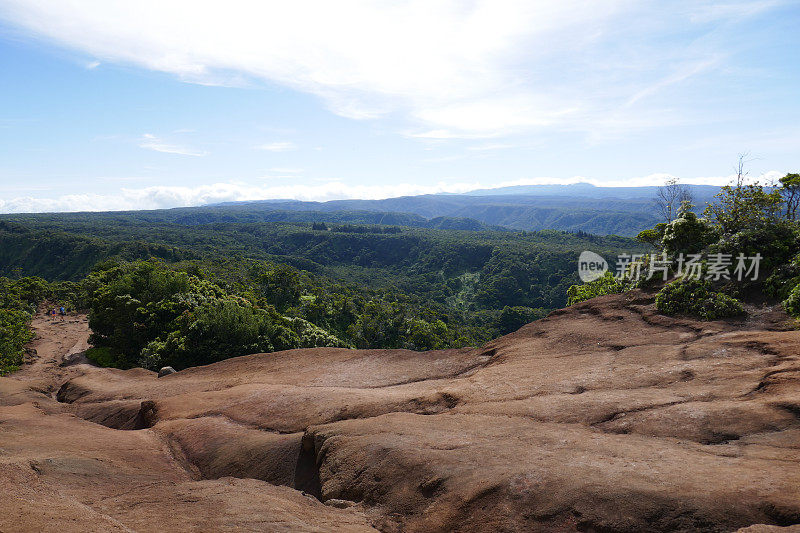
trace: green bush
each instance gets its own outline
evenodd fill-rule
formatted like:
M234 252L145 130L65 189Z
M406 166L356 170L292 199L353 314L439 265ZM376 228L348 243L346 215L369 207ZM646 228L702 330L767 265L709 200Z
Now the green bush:
M445 341L447 337L448 329L446 324L440 320L436 320L431 322L420 319L412 319L407 322L406 340L403 344L403 348L422 351L440 349L445 347Z
M29 325L31 315L26 311L15 309L0 309L0 375L4 375L18 369L22 362L24 346L34 337Z
M800 248L800 237L795 223L779 220L765 220L754 224L735 233L723 236L719 241L709 246L709 253L721 253L730 254L735 262L737 255L741 253L748 257L753 257L757 254L761 254L760 271L760 278L763 279L771 274L777 268L790 262Z
M625 284L615 278L610 272L606 272L604 275L596 280L580 285L573 285L567 290L568 305L572 305L598 296L621 293L625 288Z
M53 288L47 281L36 277L26 277L14 280L0 276L0 376L17 370L22 363L25 345L32 340L34 335L30 327L30 322L38 303L45 299L53 297Z
M765 292L770 295L780 300L785 300L796 286L800 284L800 254L798 254L788 264L779 265L765 281Z
M776 220L782 209L782 199L780 190L757 183L751 184L744 184L741 179L741 170L738 184L723 186L716 196L717 201L707 205L704 215L719 229L721 235L731 235L750 228L759 226L767 222Z
M297 347L302 348L329 347L345 347L350 348L352 346L341 340L327 331L302 318L296 317L282 317L282 323L294 332L298 336Z
M794 287L789 294L788 298L783 302L784 308L786 309L787 313L796 318L800 318L800 283Z
M230 297L225 299L209 301L191 310L185 311L176 322L176 328L149 343L142 349L139 365L153 370L168 365L181 369L189 366L204 365L232 357L298 346L299 340L294 332L279 324L279 315L253 307L248 301L238 298Z
M686 201L681 207L677 218L664 227L662 241L663 251L672 256L682 253L687 254L699 252L707 245L714 240L714 233L705 219L698 218L692 210L692 206Z
M448 326L441 320L431 317L410 315L407 309L396 302L389 303L378 300L372 300L366 304L363 311L348 329L348 334L358 348L370 348L378 346L389 348L403 348L415 350L430 350L444 347L449 335Z
M89 341L94 345L108 347L118 354L119 366L124 367L135 364L143 348L158 337L164 337L178 328L177 320L186 312L222 296L224 292L215 285L183 272L174 271L155 261L149 261L116 266L108 270L93 274L94 278L88 281L87 285L95 285L90 298L91 306L88 323L93 332Z
M636 237L636 240L643 243L648 244L657 249L661 249L662 245L662 241L667 224L662 222L657 224L654 228L641 231Z
M721 318L745 315L741 302L725 294L713 291L707 280L680 279L666 285L656 296L656 306L659 312L668 315L684 315L697 317L704 320L715 320Z
M113 352L109 347L92 347L86 351L86 357L91 361L101 367L116 367L120 366L119 356Z

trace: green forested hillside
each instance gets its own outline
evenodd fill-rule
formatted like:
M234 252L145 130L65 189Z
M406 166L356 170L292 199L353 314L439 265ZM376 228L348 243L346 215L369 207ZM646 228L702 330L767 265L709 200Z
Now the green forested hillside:
M574 262L581 250L590 249L613 256L620 250L642 249L633 239L567 233L557 231L515 232L435 230L372 225L333 225L316 230L307 224L242 223L219 223L189 226L164 223L145 223L116 214L114 220L102 215L81 214L77 215L62 214L0 219L0 274L36 275L51 279L80 279L97 262L109 256L129 260L155 257L171 262L194 259L215 260L221 257L268 260L286 263L301 269L343 279L356 279L371 286L391 286L442 303L463 291L461 276L466 273L479 274L472 303L482 302L485 307L512 305L553 308L564 304L564 289L576 279Z
M611 259L622 251L641 250L643 246L628 238L551 231L535 232L449 230L346 223L237 223L185 224L165 221L160 211L147 213L79 214L5 216L0 219L0 275L11 277L30 276L78 282L72 305L90 308L99 360L116 366L173 364L181 367L252 351L319 345L427 349L476 344L513 330L565 304L566 288L577 282L576 261L581 250L592 249ZM216 345L210 340L233 328L236 343Z

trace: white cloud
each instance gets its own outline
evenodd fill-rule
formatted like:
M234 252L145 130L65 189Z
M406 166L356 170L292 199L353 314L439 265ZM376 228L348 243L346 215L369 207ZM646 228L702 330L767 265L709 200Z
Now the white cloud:
M256 149L261 150L275 152L281 152L292 151L297 150L297 146L293 142L285 141L281 141L279 142L274 142L262 144L255 147Z
M610 181L578 176L566 178L542 177L516 179L489 184L466 180L445 182L429 185L406 183L390 185L349 185L336 178L318 178L313 185L298 184L275 186L255 186L244 183L219 183L194 187L156 186L136 189L124 188L117 194L76 194L50 198L26 196L5 200L0 199L0 213L102 211L155 209L196 206L222 202L276 199L292 199L308 201L323 201L354 198L363 199L379 199L424 194L451 193L462 193L474 190L521 185L540 185L590 183L597 186L633 186L662 185L667 178L676 177L666 173L661 173L627 179ZM679 180L683 183L717 185L729 184L735 176L700 177ZM756 177L763 181L775 180L786 173L772 170Z
M0 213L27 212L80 211L154 209L184 206L195 206L228 201L247 201L267 199L290 199L322 201L349 198L375 199L407 195L447 192L463 192L479 187L479 183L439 184L430 186L410 184L382 185L346 185L337 179L320 185L253 186L240 183L221 183L191 187L156 186L138 189L123 188L120 193L107 195L89 194L66 195L56 198L19 197L6 201L0 200Z
M95 69L101 65L101 62L97 61L91 61L85 65L86 70L91 70Z
M189 147L177 144L171 144L154 135L149 133L142 134L142 137L139 146L142 148L164 153L200 157L206 156L209 152L194 149Z
M335 114L362 120L392 114L405 118L413 135L433 139L491 137L555 127L595 132L604 125L596 120L616 111L615 125L633 130L659 125L658 121L642 121L642 111L657 106L650 100L667 92L663 89L706 74L732 41L742 47L741 31L718 32L719 26L749 18L781 2L732 0L722 4L712 0L679 0L671 3L654 0L477 0L467 3L454 0L410 0L395 2L309 0L256 2L249 0L229 0L224 3L189 0L118 2L103 0L0 0L0 18L29 32L90 55L98 61L124 63L169 73L193 83L231 85L267 81L319 96ZM717 31L712 39L703 36Z

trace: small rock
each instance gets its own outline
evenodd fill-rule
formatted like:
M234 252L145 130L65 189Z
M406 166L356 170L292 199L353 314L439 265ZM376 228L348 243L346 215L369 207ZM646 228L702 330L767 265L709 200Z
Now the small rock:
M348 508L356 504L355 502L346 500L338 499L327 499L324 503L329 506L337 508L342 509Z
M161 368L158 373L158 377L160 378L170 374L176 373L176 371L173 367L169 366L168 366Z

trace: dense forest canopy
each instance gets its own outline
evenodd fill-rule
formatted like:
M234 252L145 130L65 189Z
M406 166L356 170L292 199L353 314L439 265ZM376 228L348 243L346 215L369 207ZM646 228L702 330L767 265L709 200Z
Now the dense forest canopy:
M217 222L205 224L167 223L159 212L140 213L57 214L0 216L0 274L12 280L35 275L52 282L72 282L74 291L66 296L71 306L89 309L95 347L92 355L103 364L124 367L138 365L154 368L166 363L180 368L249 352L301 347L328 346L407 348L421 350L478 344L515 329L566 303L566 289L577 281L575 259L587 247L613 259L619 252L643 251L646 246L629 238L557 231L525 232L421 228L406 226L326 222Z

